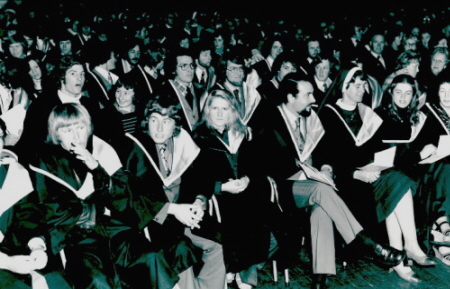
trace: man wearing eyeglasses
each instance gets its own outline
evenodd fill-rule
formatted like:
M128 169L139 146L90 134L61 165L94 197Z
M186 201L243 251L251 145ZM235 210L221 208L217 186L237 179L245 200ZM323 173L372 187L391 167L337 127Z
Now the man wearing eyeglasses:
M166 55L164 68L169 80L162 84L163 91L174 91L182 107L185 120L182 125L187 131L192 131L195 125L199 120L200 116L199 101L197 97L192 83L195 73L195 65L190 49L181 48L173 50Z
M247 68L245 65L244 55L240 49L231 50L227 57L225 67L225 80L221 82L217 82L215 87L213 89L219 88L228 90L235 97L237 105L236 109L238 110L241 120L244 124L248 123L253 115L261 100L261 97L256 88L245 81L251 68ZM201 102L203 108L204 101Z

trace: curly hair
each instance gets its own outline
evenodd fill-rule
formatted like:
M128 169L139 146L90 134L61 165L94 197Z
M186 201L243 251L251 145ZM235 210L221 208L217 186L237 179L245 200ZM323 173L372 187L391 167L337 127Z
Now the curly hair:
M413 77L408 75L397 75L393 80L386 91L383 97L383 103L382 105L383 109L387 111L389 116L393 117L396 120L401 121L402 119L400 115L397 107L394 102L393 95L394 90L397 85L403 83L411 85L413 92L413 96L410 103L407 108L407 115L412 126L418 125L419 119L419 92L417 88L416 83Z
M141 129L145 134L149 134L149 120L152 114L153 113L157 113L162 115L167 116L175 121L175 126L173 134L174 137L179 135L182 126L181 124L182 116L181 118L182 109L181 105L177 100L176 96L169 94L161 94L153 98L148 102L144 111L144 119L141 124Z

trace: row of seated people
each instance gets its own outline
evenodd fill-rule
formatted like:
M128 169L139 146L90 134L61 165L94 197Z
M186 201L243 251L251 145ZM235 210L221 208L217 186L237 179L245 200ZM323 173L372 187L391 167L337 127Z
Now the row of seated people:
M31 228L40 229L41 240L32 238L27 249L22 241L20 250L42 251L16 260L30 263L30 272L43 267L47 255L42 252L49 245L47 270L59 272L77 288L99 286L140 288L141 284L150 284L156 288L221 288L235 277L240 288L257 284L257 269L276 245L298 241L280 237L280 222L295 224L301 221L292 218L295 208L312 206L311 225L313 286L323 288L327 274L335 274L333 221L345 242L393 269L404 279L417 282L412 270L400 263L406 255L421 266L435 265L420 248L416 236L412 201L419 181L439 187L440 199L445 198L445 162L439 162L439 167L413 166L411 160L426 158L435 152L437 144L424 146L423 140L433 142L439 133L421 127L433 120L431 111L425 119L418 108L418 94L413 78L402 75L394 78L382 105L376 113L361 103L366 90L367 76L357 67L340 74L324 106L320 106L318 114L312 110L314 90L310 81L295 75L286 76L278 87L281 104L262 106L249 123L240 113L238 99L224 88L213 89L204 100L200 122L191 125L180 95L160 95L149 101L144 111L135 133L126 135L112 147L93 134L95 111L92 100L81 95L84 78L84 67L71 59L67 66L62 66L61 85L56 100L40 98L30 106L26 117L34 125L24 127L24 134L43 123L48 129L36 132L36 140L27 143L28 155L23 162L29 170L32 184L21 201L26 209L37 207L33 213L42 214L44 218L23 218L28 234ZM373 209L377 222L385 221L391 248L379 245L362 232L362 227L353 214L363 216L361 209L366 212ZM397 145L398 164L387 170L364 170L358 169L373 159L374 153L385 148L385 139L394 143L407 139L407 145ZM191 57L183 55L174 58L175 76L170 85L192 79L193 66ZM440 219L432 232L441 237L440 244L445 244L446 223ZM313 171L311 155L314 150L314 167L320 168L320 181L308 179ZM244 78L243 68L230 66L230 77ZM119 87L118 93L128 92L131 99L134 93L130 87ZM365 197L373 201L362 208L358 197ZM448 217L441 207L431 213ZM44 220L44 224L30 226L30 221ZM65 256L63 265L58 257L62 251ZM442 254L440 247L435 247L436 254ZM421 136L431 132L435 137ZM5 267L17 273L12 265ZM435 103L444 107L445 101ZM344 142L335 146L337 140Z

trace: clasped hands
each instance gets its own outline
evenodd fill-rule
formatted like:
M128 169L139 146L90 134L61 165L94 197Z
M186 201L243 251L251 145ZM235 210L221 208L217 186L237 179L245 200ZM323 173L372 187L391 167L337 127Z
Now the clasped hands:
M192 229L196 228L200 228L199 222L202 220L204 213L204 204L202 200L196 199L193 204L179 204L171 203L168 210L168 213L173 215L183 224L191 228Z
M358 170L356 171L355 171L353 176L354 178L367 183L372 183L376 181L379 177L381 172L379 171L368 171Z
M221 190L225 192L228 192L233 194L237 194L243 192L247 187L250 181L250 179L246 176L243 177L239 179L229 179L229 181L221 185Z
M42 269L47 265L48 257L45 251L40 249L38 250L34 250L28 255L21 255L7 256L6 254L0 253L0 254L4 256L1 257L2 261L1 263L4 263L4 268L15 273L20 274L30 274L32 271Z

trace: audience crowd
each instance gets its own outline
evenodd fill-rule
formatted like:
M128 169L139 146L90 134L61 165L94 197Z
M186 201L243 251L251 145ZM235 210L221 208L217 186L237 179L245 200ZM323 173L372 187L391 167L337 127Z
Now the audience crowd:
M230 9L154 9L132 2L114 0L106 7L94 1L23 1L0 1L0 288L75 289L98 288L221 289L233 284L242 289L258 287L258 273L269 260L276 260L283 270L294 265L305 236L311 253L311 288L327 288L327 276L336 275L336 254L352 253L395 271L399 277L414 284L421 281L413 266L434 267L438 261L450 266L450 79L449 68L450 14L446 7L404 9L399 7L375 15L353 15L352 11L319 19L292 17L290 13L246 13Z

